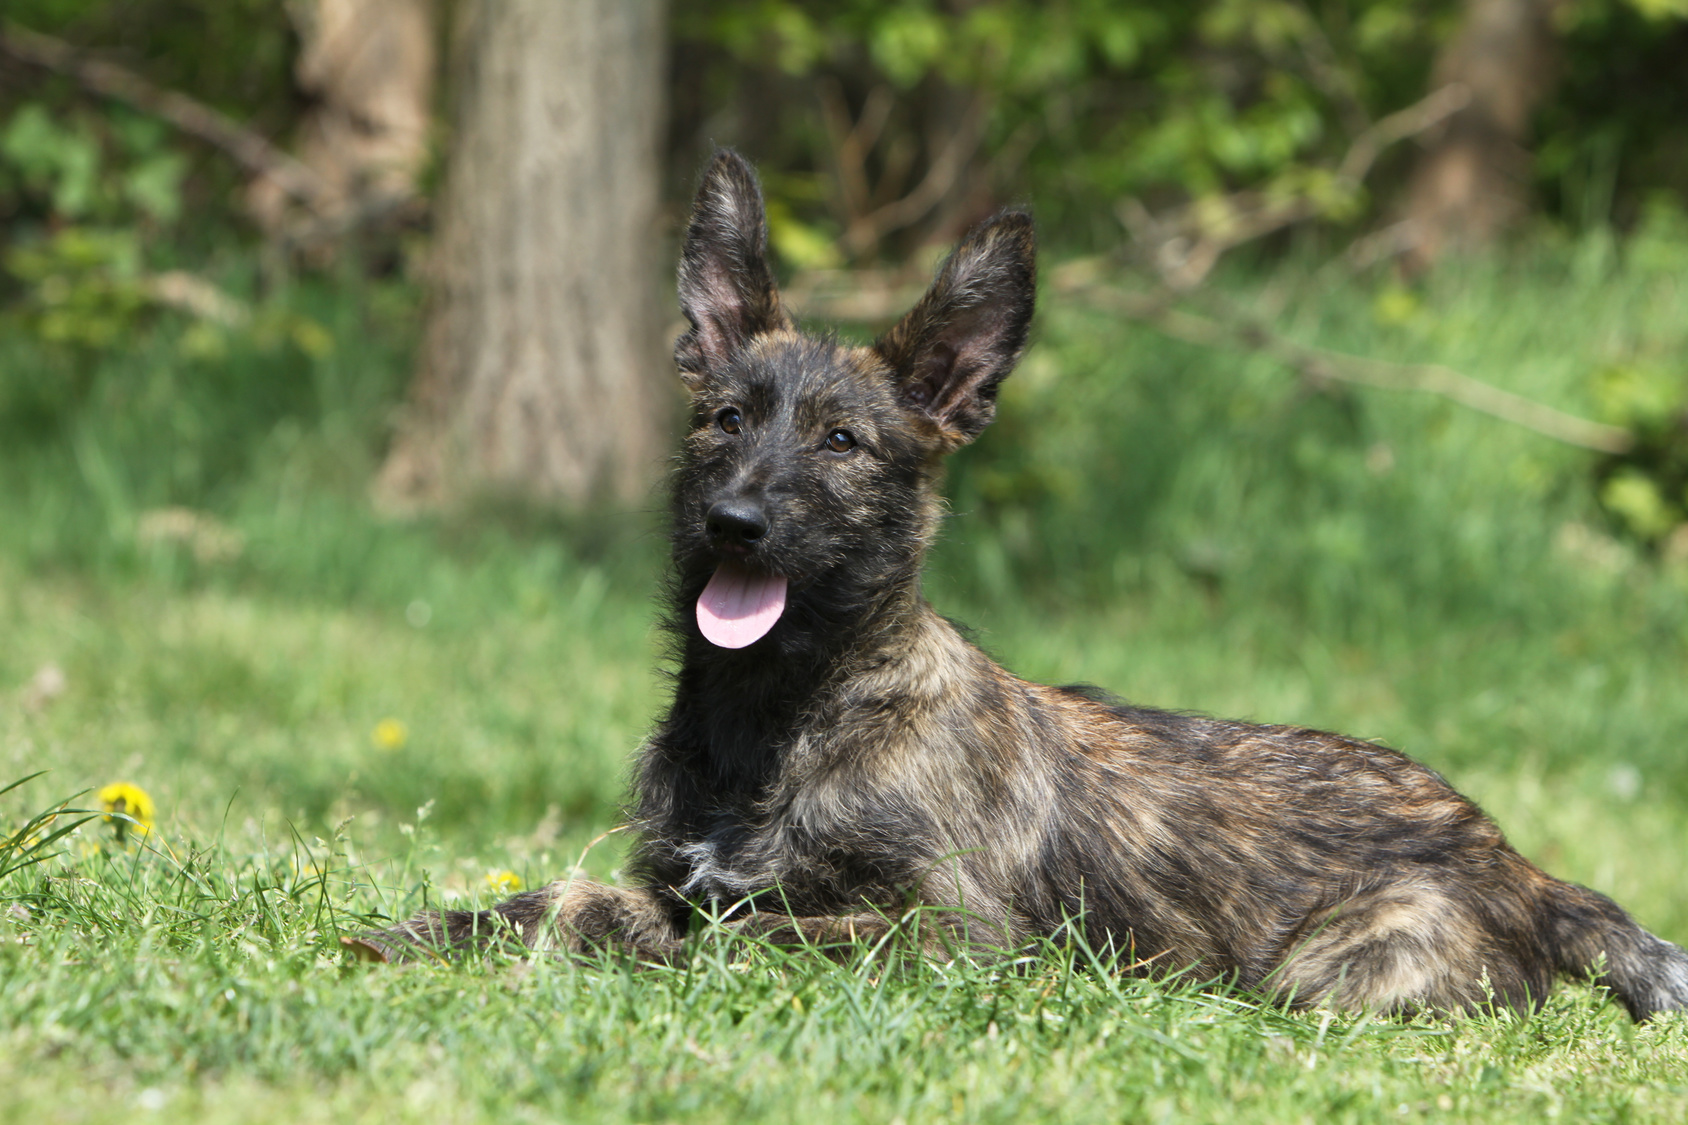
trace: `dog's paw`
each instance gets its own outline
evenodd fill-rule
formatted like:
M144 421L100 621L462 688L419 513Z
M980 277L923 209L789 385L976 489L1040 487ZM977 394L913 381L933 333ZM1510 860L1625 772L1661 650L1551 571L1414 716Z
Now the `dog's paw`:
M347 935L340 938L341 945L348 951L351 960L358 962L387 964L398 960L394 953L376 934L353 936Z
M377 931L351 935L342 935L340 941L352 962L372 964L398 964L421 960L443 960L437 951L417 943L411 936L396 931Z

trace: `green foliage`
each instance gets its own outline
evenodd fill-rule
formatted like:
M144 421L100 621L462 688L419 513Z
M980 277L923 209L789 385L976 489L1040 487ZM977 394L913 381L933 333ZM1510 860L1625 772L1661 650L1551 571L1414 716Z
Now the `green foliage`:
M158 122L113 108L100 115L79 109L56 115L41 101L24 102L0 129L0 224L9 218L12 236L0 264L20 295L0 316L14 317L46 343L95 353L125 344L155 303L146 284L148 260L163 257L183 209L182 183L187 159L170 145L175 140Z
M1424 96L1434 55L1458 26L1463 8L1452 0L1349 0L1312 7L1295 0L1212 0L1121 5L1104 0L985 0L959 5L930 0L712 0L674 7L677 180L696 164L697 146L736 140L757 158L784 207L776 229L804 264L831 265L826 246L844 231L833 137L817 111L821 92L835 89L850 112L860 113L876 87L892 92L896 105L867 162L881 203L910 190L963 126L970 99L984 114L983 135L964 190L916 229L878 249L896 257L930 229L953 227L993 199L1035 199L1045 230L1072 248L1108 249L1120 239L1112 208L1123 194L1162 199L1202 198L1241 188L1316 197L1320 176L1367 122ZM1674 77L1688 34L1679 0L1581 0L1554 9L1563 38L1563 74L1538 119L1536 181L1548 210L1576 225L1632 224L1649 191L1680 192L1688 162L1688 93ZM183 90L272 136L285 136L301 107L288 74L295 43L283 6L264 0L19 0L7 13L21 24L113 53L162 86ZM178 146L115 177L106 135L147 126L88 127L91 119L122 116L81 102L79 122L58 120L76 98L57 82L45 84L54 129L32 115L18 141L56 136L50 146L35 145L32 176L53 178L55 206L69 215L95 196L127 196L142 219L166 222L185 194L197 213L228 217L232 170ZM1341 223L1377 216L1407 164L1400 155L1378 170L1379 199L1347 199L1332 217ZM43 91L29 88L20 102L0 97L0 119L41 100Z
M104 99L87 96L67 81L22 68L16 73L33 80L0 88L0 230L27 241L38 224L87 223L100 227L137 226L150 237L170 233L183 249L199 251L239 233L237 192L244 178L220 156L187 142L161 122ZM29 30L58 36L134 69L161 89L181 91L266 135L283 136L299 110L290 76L296 44L284 6L267 0L15 0L6 7L6 18ZM184 214L192 214L193 223L178 225Z
M678 100L682 131L695 119L710 141L747 143L789 211L781 219L837 236L848 222L836 185L840 138L821 118L817 96L835 89L853 114L865 114L876 87L894 91L896 105L867 162L868 177L891 194L907 191L965 124L964 106L973 98L986 114L981 154L968 169L970 196L1034 199L1044 232L1071 248L1108 249L1120 240L1112 209L1124 194L1157 199L1207 198L1244 188L1318 199L1322 180L1365 124L1425 96L1435 53L1456 30L1463 8L1449 0L1351 0L1312 8L1292 0L1217 0L1201 5L1161 3L1122 5L1093 0L985 0L964 5L848 0L818 4L764 0L687 6L675 13L677 35L695 51L717 51L694 107L688 90ZM1648 190L1682 191L1688 98L1674 74L1688 31L1673 4L1592 0L1561 8L1565 75L1540 116L1538 182L1549 208L1576 226L1633 222ZM1379 200L1347 198L1320 210L1341 223L1377 215ZM1407 158L1394 155L1378 172L1384 201L1398 185Z
M122 342L135 327L140 312L149 304L141 277L139 240L132 229L69 227L59 229L40 243L13 248L3 259L8 271L27 286L25 299L16 310L43 341L95 349L110 348Z
M840 82L851 105L860 107L874 85L886 85L898 95L888 139L869 163L893 184L906 184L907 149L924 144L926 163L962 124L955 108L962 90L977 98L987 115L982 153L1007 153L1012 164L980 162L972 172L1000 194L1035 197L1044 227L1069 239L1117 241L1094 226L1122 195L1172 191L1200 196L1264 184L1281 193L1301 190L1313 170L1341 153L1359 121L1420 97L1437 21L1449 8L1435 0L1396 0L1340 6L1322 20L1284 0L1233 0L1196 7L1177 4L1121 5L1089 0L989 0L954 11L939 4L860 0L817 5L770 1L699 6L676 15L681 38L716 45L734 70L773 67L786 77ZM829 171L835 138L816 128L813 93L791 84L792 98L760 102L749 111L776 118L753 129L778 147L755 153L765 166L790 176L805 168ZM815 211L793 198L798 213Z
M0 282L0 318L14 318L45 342L81 352L68 396L42 391L38 403L75 401L88 381L89 356L123 346L152 319L160 300L148 281L154 273L188 262L201 263L225 252L248 235L237 204L242 175L219 155L195 146L162 122L107 100L89 97L62 79L45 78L0 89ZM260 0L188 2L153 0L116 4L94 0L21 0L7 6L7 18L31 30L59 35L134 67L164 89L180 89L257 127L283 128L293 116L290 28L282 6Z
M1599 499L1616 529L1650 546L1662 547L1669 558L1688 559L1688 366L1682 358L1688 341L1679 330L1625 348L1595 374L1592 387L1600 415L1634 434L1634 446L1622 453L1602 458L1594 469ZM1627 248L1632 272L1666 279L1678 277L1688 265L1688 216L1673 202L1660 195L1653 200L1637 234Z
M280 133L296 111L291 74L296 43L285 5L272 0L7 0L5 19L30 30L61 37L75 45L99 50L136 69L163 88L181 90L272 136Z
M1688 44L1688 11L1673 0L1587 0L1559 8L1565 40L1559 83L1538 115L1535 174L1544 208L1585 229L1612 223L1629 228L1645 220L1650 199L1667 192L1681 206L1688 203L1682 185L1688 182L1688 133L1681 125L1688 117L1688 93L1676 72Z
M59 122L41 102L25 102L0 133L0 168L14 181L13 190L45 199L53 214L67 220L111 221L132 216L165 226L174 222L182 212L181 185L186 168L185 156L166 147L169 137L164 126L152 119L116 110L103 119L84 113ZM111 138L116 167L108 169L101 133Z
M67 309L47 303L54 287L44 284L28 308L38 309L29 332L0 332L0 445L12 454L0 460L0 478L14 495L64 511L38 524L35 537L15 523L0 539L26 538L43 557L98 558L103 534L87 537L96 527L131 528L142 511L171 504L226 511L258 480L303 474L295 483L331 483L351 494L362 490L384 440L386 416L407 372L414 292L404 285L370 286L348 301L342 289L311 283L275 294L240 325L224 326L137 300L96 272L69 286L67 300L87 300ZM100 347L65 347L52 338L55 314L65 316L72 342ZM123 313L123 330L114 336L87 337L102 324L116 324L113 308ZM231 272L227 279L235 291L249 291L251 273ZM64 480L77 481L77 497L63 491Z
M1379 636L1437 631L1474 613L1550 625L1563 599L1589 596L1563 556L1567 525L1588 526L1657 541L1683 524L1682 425L1688 309L1679 281L1688 253L1663 217L1623 248L1620 268L1604 238L1532 250L1508 261L1454 266L1409 289L1389 279L1357 282L1342 265L1276 268L1271 279L1275 329L1314 346L1411 362L1440 363L1578 415L1601 415L1642 435L1636 453L1609 464L1434 398L1309 384L1261 354L1215 352L1167 340L1146 327L1084 310L1079 299L1045 298L1039 336L1019 372L1004 386L1000 416L988 439L961 454L951 476L959 543L943 548L947 577L979 598L1103 599L1127 588L1151 597L1192 580L1228 603L1278 606L1316 624L1316 632L1366 643ZM1684 637L1688 616L1674 598L1610 610ZM1224 286L1252 287L1256 267L1238 262ZM1657 490L1660 501L1642 510L1641 486ZM1607 479L1620 466L1633 474L1615 487Z

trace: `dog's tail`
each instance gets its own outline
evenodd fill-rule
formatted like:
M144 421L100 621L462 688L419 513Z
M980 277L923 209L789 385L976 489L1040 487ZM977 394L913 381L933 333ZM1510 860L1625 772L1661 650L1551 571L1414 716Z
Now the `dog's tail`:
M1540 934L1557 971L1583 977L1608 988L1636 1021L1643 1021L1657 1012L1688 1008L1688 952L1642 929L1625 911L1606 897L1586 888L1553 880L1543 902Z

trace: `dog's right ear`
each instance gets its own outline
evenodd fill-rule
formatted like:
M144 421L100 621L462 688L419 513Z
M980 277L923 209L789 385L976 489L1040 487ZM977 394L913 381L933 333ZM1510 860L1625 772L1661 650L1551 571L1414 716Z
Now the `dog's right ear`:
M695 198L680 262L678 284L681 308L690 328L676 341L675 358L683 380L694 389L712 371L721 369L752 336L791 324L782 308L767 261L767 229L761 192L752 166L734 151L718 150L705 172Z

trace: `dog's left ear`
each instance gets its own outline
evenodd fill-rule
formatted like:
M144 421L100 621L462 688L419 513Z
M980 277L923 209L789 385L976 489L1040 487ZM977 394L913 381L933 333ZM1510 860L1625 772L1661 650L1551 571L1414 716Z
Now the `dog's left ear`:
M697 191L682 252L678 281L679 300L690 329L676 341L675 358L683 379L694 388L709 375L727 364L738 350L756 334L791 325L783 310L767 259L767 228L761 191L751 164L732 150L719 149L705 171Z
M943 264L931 289L902 320L873 345L894 371L905 402L935 422L952 446L973 440L993 418L998 387L1018 361L1024 349L1035 302L1035 236L1031 217L1023 212L1003 212L972 230Z

